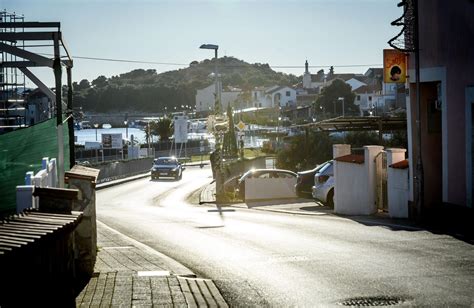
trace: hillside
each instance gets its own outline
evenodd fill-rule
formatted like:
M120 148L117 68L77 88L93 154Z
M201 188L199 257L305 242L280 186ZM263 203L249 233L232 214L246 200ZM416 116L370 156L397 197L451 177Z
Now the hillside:
M110 111L137 111L160 112L167 108L167 110L180 110L182 106L194 106L196 90L207 86L213 83L213 73L216 59L206 60L200 62L194 61L187 68L170 71L159 74L153 69L139 69L108 78L101 76L90 82L86 80L74 84L74 106L82 106L85 111L105 112ZM219 72L222 77L223 86L229 85L249 90L256 86L285 85L291 85L299 82L300 78L293 75L289 75L273 71L268 64L250 64L232 57L224 57L218 59Z

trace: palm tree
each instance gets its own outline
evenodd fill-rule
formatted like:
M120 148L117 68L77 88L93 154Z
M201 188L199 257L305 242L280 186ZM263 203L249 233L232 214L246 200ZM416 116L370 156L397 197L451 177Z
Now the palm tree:
M151 128L152 134L157 135L159 136L161 141L168 141L171 136L173 132L173 124L170 118L164 117L157 122L156 121L152 122L152 124Z
M225 154L229 157L236 157L237 155L237 144L235 134L235 130L234 125L232 108L229 103L227 110L228 124L229 128L228 130L224 135L223 150Z

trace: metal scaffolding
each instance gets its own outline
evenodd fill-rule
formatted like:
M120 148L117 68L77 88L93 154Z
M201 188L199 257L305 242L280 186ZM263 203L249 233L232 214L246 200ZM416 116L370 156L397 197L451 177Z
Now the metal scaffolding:
M24 80L21 84L25 91L25 78L30 79L51 102L51 114L55 114L56 118L58 149L58 173L61 188L63 183L64 163L64 139L62 126L66 123L69 129L70 163L71 168L75 164L74 153L74 143L72 109L72 79L71 72L73 61L64 41L59 22L25 22L24 17L4 11L1 15L0 30L0 51L2 58L0 64L2 92L7 96L5 106L15 97L19 97L19 80ZM30 69L32 67L42 67L51 69L54 73L55 81L54 91L44 84ZM62 101L62 78L63 66L67 70L67 104ZM27 125L23 116L23 122L16 126L7 121L4 129L18 128ZM45 57L50 53L46 53L48 48L52 48L52 58ZM5 113L9 112L8 108L3 108ZM61 50L65 55L61 57Z
M26 126L26 112L24 96L26 80L25 76L18 68L14 67L3 66L3 63L18 62L18 57L3 50L0 51L0 132ZM20 22L24 22L24 17L16 14L5 11L0 11L0 33L13 33L24 32L23 28L9 27L5 25ZM24 41L9 42L17 48L24 49L25 45Z

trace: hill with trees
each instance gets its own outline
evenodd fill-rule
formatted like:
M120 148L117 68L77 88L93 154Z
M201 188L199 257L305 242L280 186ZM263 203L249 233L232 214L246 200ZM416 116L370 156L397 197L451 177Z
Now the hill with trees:
M104 76L99 76L92 81L84 80L73 83L74 91L74 106L82 107L84 111L107 112L114 111L128 111L159 112L175 110L183 110L190 106L194 107L196 90L203 88L213 83L214 79L213 75L216 59L206 60L200 62L194 61L187 68L170 71L158 74L155 69L139 69L108 78ZM300 77L273 71L268 64L250 64L232 57L224 57L217 59L223 87L234 86L247 91L258 86L285 85L292 85L302 81Z

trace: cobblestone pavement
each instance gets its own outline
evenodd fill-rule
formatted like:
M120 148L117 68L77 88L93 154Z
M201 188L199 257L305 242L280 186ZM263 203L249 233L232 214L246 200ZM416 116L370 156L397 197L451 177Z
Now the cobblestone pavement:
M94 273L88 284L82 291L76 299L76 307L152 307L156 306L179 307L228 307L212 280L195 278L193 273L183 266L145 245L123 235L99 222L97 226L98 238L98 254Z

